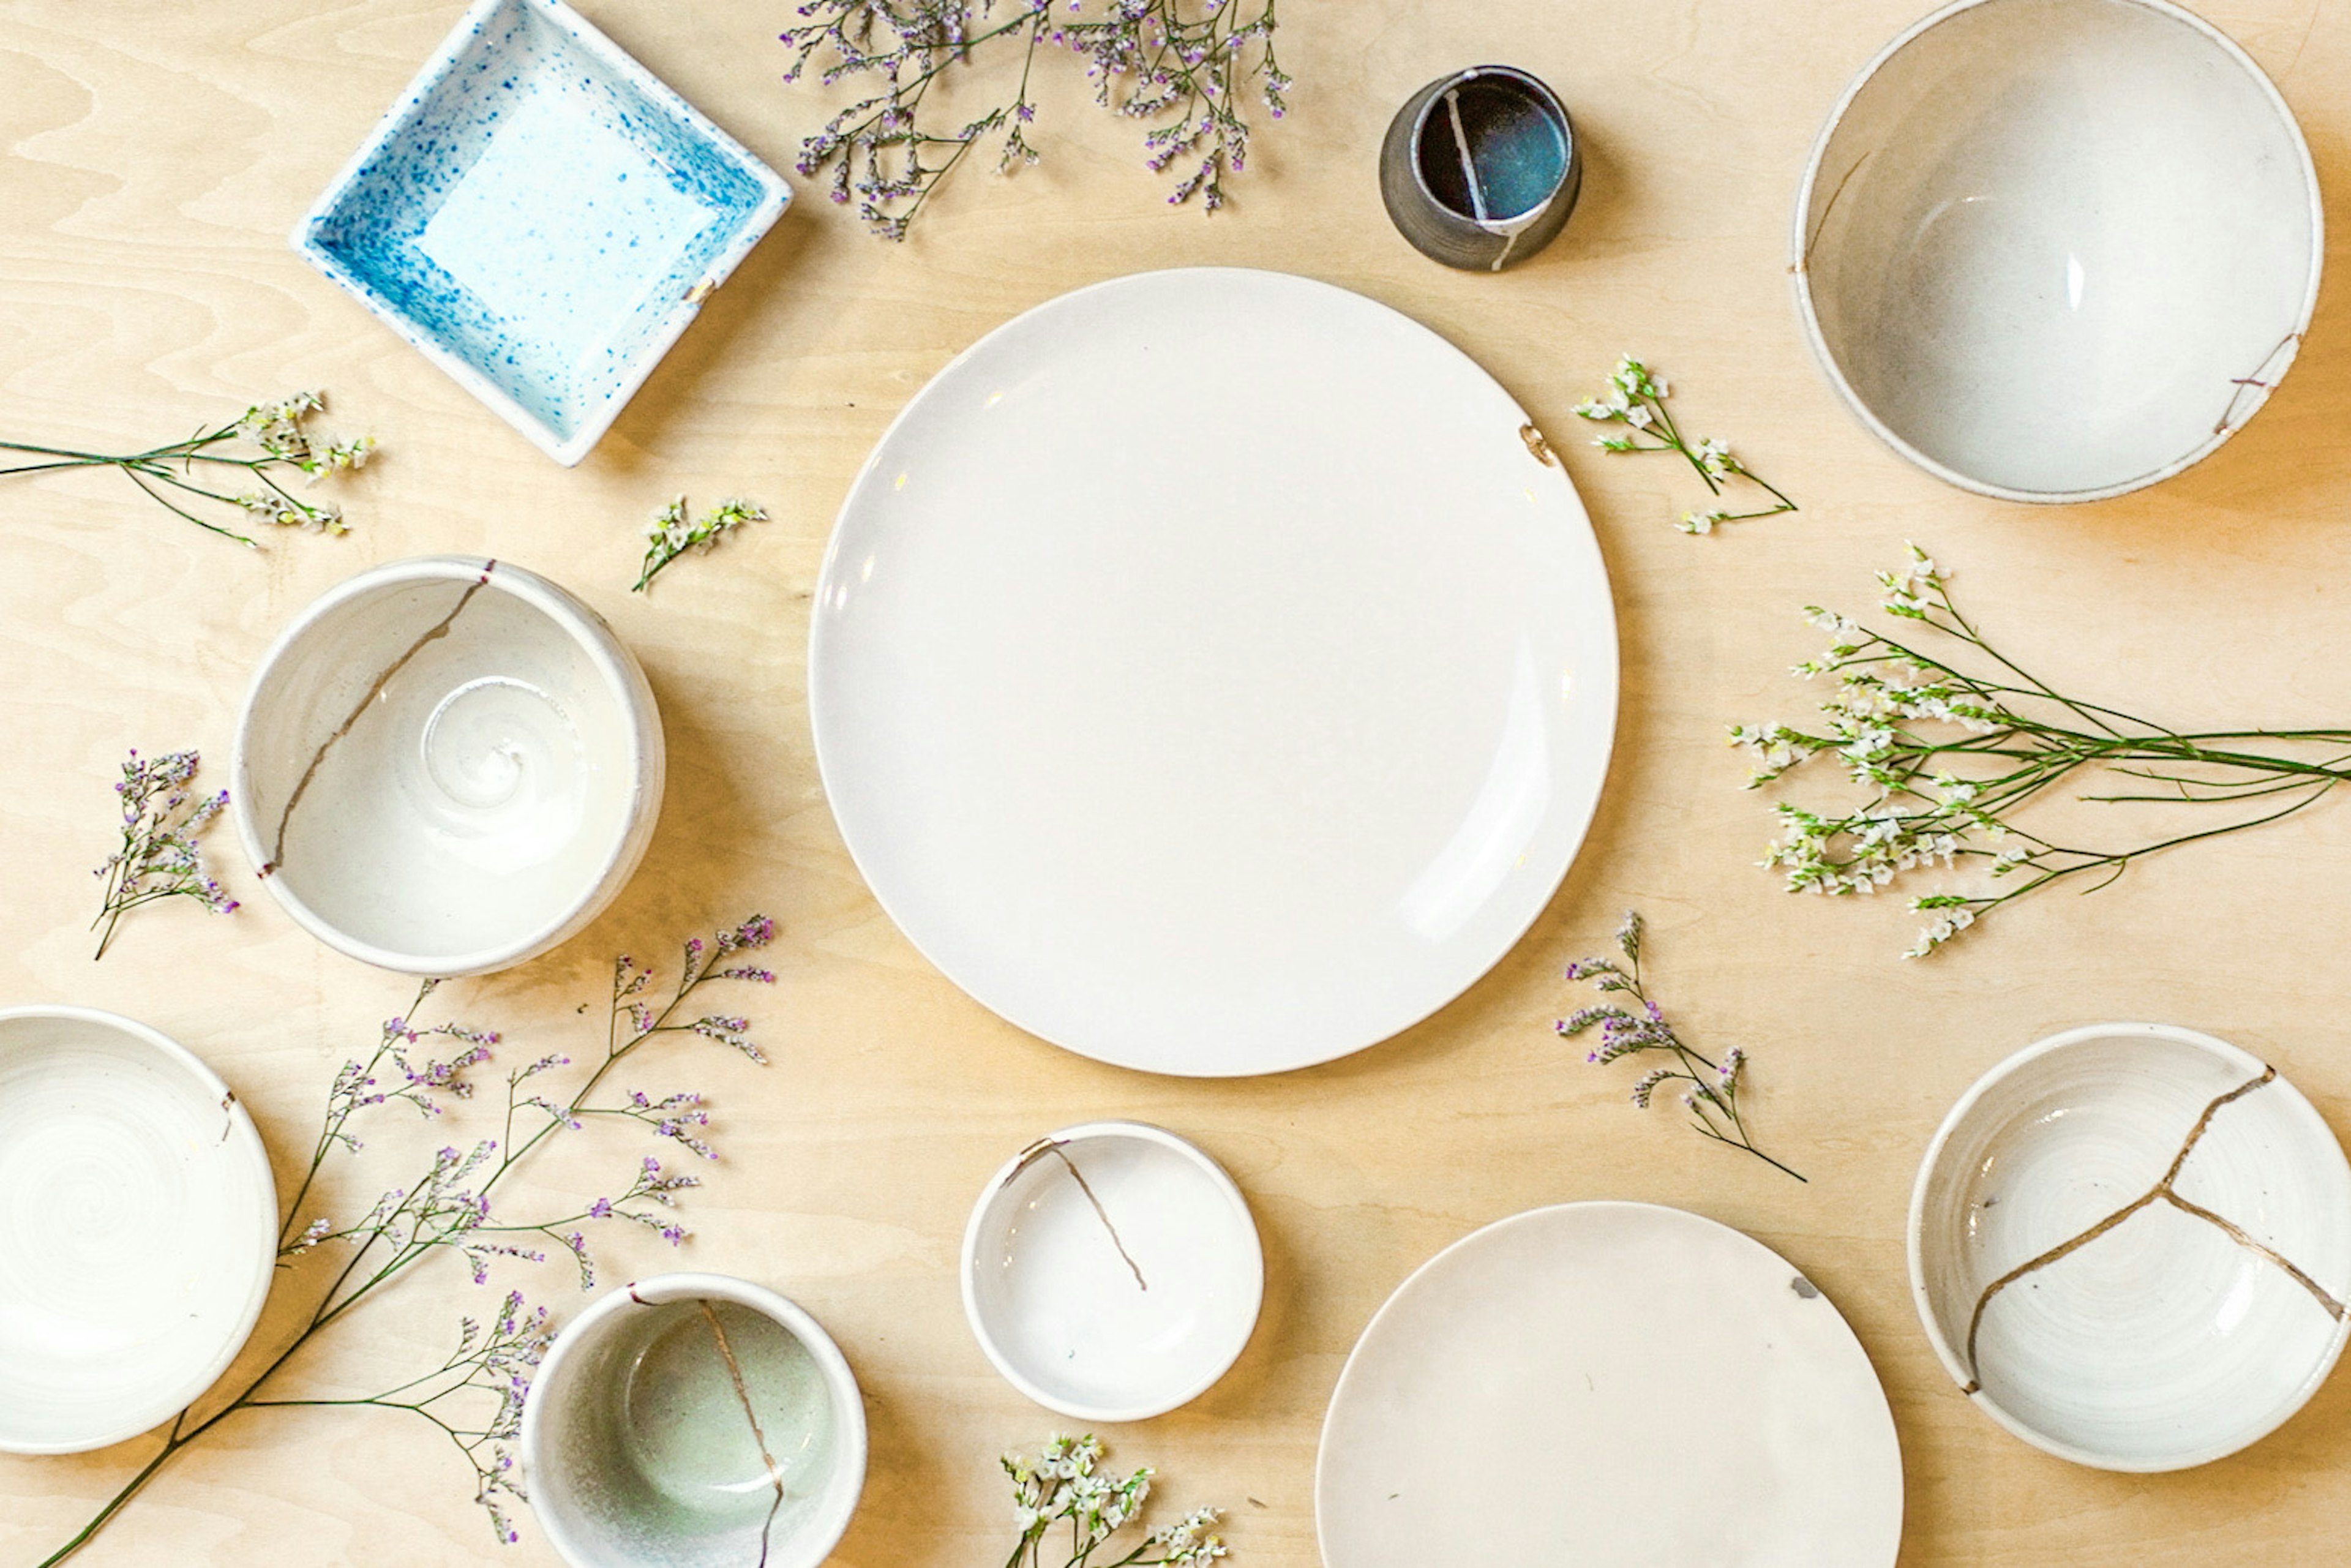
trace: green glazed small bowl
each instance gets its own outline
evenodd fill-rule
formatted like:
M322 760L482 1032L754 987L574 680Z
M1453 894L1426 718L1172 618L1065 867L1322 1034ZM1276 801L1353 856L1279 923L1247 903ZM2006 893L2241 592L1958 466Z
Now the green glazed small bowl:
M845 1531L863 1488L868 1444L861 1393L846 1360L817 1321L789 1300L742 1279L681 1272L634 1283L602 1296L558 1336L538 1371L524 1411L518 1448L522 1476L542 1530L571 1568L818 1568Z

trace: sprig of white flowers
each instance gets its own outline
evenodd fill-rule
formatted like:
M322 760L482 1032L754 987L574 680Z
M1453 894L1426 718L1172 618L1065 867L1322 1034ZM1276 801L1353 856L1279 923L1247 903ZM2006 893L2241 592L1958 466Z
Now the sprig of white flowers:
M25 454L43 460L0 468L0 475L49 472L82 467L115 467L166 509L211 532L256 549L256 540L190 508L202 503L235 509L277 527L340 536L350 531L339 506L305 501L280 484L271 471L291 469L303 475L306 485L361 469L376 448L372 435L336 443L306 431L304 420L325 407L324 392L306 390L272 402L252 405L234 422L199 431L185 440L131 454L99 454L0 440L0 451ZM211 487L212 475L224 468L242 468L260 487L235 493ZM259 455L236 454L238 442L254 449Z
M1044 1538L1059 1521L1069 1524L1070 1554L1061 1568L1196 1568L1230 1554L1228 1545L1211 1530L1219 1516L1215 1509L1200 1509L1151 1532L1124 1555L1094 1565L1094 1554L1115 1533L1138 1518L1150 1493L1155 1472L1146 1466L1123 1478L1096 1471L1105 1447L1090 1434L1075 1437L1056 1435L1045 1441L1035 1458L1008 1452L999 1462L1014 1486L1013 1522L1021 1533L1005 1568L1044 1568Z
M748 522L766 521L768 515L761 508L740 498L726 499L697 519L689 520L686 497L681 495L657 513L648 528L648 547L641 563L641 574L631 591L644 592L656 574L690 549L714 548L720 537Z
M1716 497L1722 496L1726 481L1736 476L1768 492L1778 504L1757 510L1736 513L1727 507L1686 510L1677 526L1687 534L1708 535L1719 524L1753 519L1799 510L1795 503L1744 465L1722 441L1702 437L1694 444L1685 438L1665 405L1668 384L1629 354L1619 359L1604 394L1581 402L1573 412L1589 421L1623 426L1624 433L1595 436L1593 444L1611 453L1677 453L1687 460Z
M2032 675L1987 641L1956 608L1946 585L1949 574L1914 543L1903 570L1878 573L1883 612L1959 644L1992 667L1978 674L1825 609L1807 607L1807 620L1831 635L1825 654L1793 667L1806 680L1833 675L1836 684L1818 726L1733 725L1729 738L1754 758L1748 788L1761 788L1816 758L1830 758L1870 794L1856 809L1823 812L1779 802L1782 833L1761 863L1783 871L1790 891L1837 895L1876 893L1908 873L1971 862L1984 865L2003 890L1914 896L1909 907L1932 916L1905 957L1925 957L2001 906L2058 882L2096 873L2089 892L2105 886L2142 855L2279 820L2304 808L2351 778L2351 729L2245 730L2183 733L2096 702L2068 695ZM2147 783L2081 800L2170 805L2261 804L2219 826L2168 834L2121 851L2067 846L2020 826L2016 815L2046 790L2097 768Z

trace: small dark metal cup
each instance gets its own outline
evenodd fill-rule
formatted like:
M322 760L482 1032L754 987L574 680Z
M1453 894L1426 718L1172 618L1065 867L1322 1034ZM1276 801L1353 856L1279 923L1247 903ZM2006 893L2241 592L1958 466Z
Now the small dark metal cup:
M1580 153L1567 110L1542 81L1512 67L1478 66L1433 81L1403 104L1388 129L1379 161L1382 194L1389 216L1404 237L1425 255L1454 268L1497 271L1528 258L1557 235L1576 204L1582 173Z

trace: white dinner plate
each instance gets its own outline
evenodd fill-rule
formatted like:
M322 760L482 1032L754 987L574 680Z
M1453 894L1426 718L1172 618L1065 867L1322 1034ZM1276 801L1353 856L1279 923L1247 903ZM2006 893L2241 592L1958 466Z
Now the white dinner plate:
M131 1438L187 1406L225 1370L253 1329L274 1275L277 1218L273 1175L254 1123L220 1078L185 1049L145 1025L91 1009L47 1007L0 1010L0 1451L62 1454Z
M1324 1425L1315 1487L1318 1527L1325 1568L1426 1568L1434 1563L1558 1568L1889 1568L1898 1552L1903 1507L1902 1467L1890 1410L1868 1358L1836 1309L1786 1260L1746 1235L1681 1209L1609 1201L1540 1208L1492 1224L1443 1251L1407 1280L1375 1316L1343 1368Z
M1213 267L1124 277L1051 301L1003 326L948 366L901 413L845 501L820 576L811 636L810 706L822 780L850 851L885 910L941 971L1008 1020L1086 1056L1144 1070L1203 1076L1272 1072L1330 1060L1391 1036L1457 998L1512 946L1553 894L1592 820L1614 735L1618 662L1605 568L1577 495L1516 402L1470 360L1415 321L1350 292L1290 275Z

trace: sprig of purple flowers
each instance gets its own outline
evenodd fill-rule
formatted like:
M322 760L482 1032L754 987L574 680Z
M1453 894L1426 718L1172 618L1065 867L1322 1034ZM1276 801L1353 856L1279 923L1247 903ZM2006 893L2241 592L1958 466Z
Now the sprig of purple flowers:
M121 916L131 909L166 897L193 897L212 913L227 914L240 906L203 867L196 839L229 802L226 790L197 798L189 788L200 764L199 753L192 749L143 759L134 747L121 767L122 779L113 787L120 802L120 847L92 873L105 885L101 907L90 928L101 932L94 958L105 956Z
M1717 1063L1684 1044L1644 987L1641 976L1642 919L1629 911L1615 936L1624 963L1600 956L1569 964L1564 974L1569 981L1591 980L1598 991L1627 997L1634 1008L1610 1003L1583 1009L1555 1023L1556 1033L1572 1039L1599 1026L1600 1041L1588 1051L1587 1061L1602 1066L1641 1052L1664 1053L1669 1064L1652 1068L1635 1083L1631 1097L1636 1108L1646 1109L1657 1090L1676 1082L1690 1085L1678 1097L1698 1132L1717 1142L1742 1150L1802 1182L1807 1178L1755 1146L1738 1103L1746 1053L1734 1046Z
M446 1252L461 1254L478 1286L499 1259L542 1262L554 1246L571 1255L583 1291L596 1277L584 1227L606 1219L643 1224L676 1246L690 1234L674 1217L678 1194L699 1181L642 1155L619 1190L574 1213L511 1218L492 1201L496 1187L554 1133L583 1131L597 1117L633 1122L704 1160L716 1160L701 1095L604 1090L615 1069L659 1034L691 1033L716 1040L765 1064L745 1018L690 1014L688 999L711 981L773 983L772 971L742 960L775 939L774 923L757 915L709 941L688 939L674 989L658 1007L646 998L655 973L622 956L616 965L604 1052L568 1091L552 1086L571 1058L556 1053L508 1071L499 1135L440 1148L410 1183L383 1191L355 1223L303 1216L329 1159L362 1150L352 1124L373 1109L400 1102L430 1119L475 1096L470 1073L490 1062L498 1034L454 1023L419 1025L415 1016L440 982L426 980L405 1014L386 1021L370 1054L346 1062L330 1083L319 1134L279 1234L280 1267L293 1270L305 1256L338 1247L346 1253L287 1344L236 1393L181 1412L158 1452L75 1537L41 1562L51 1568L84 1547L172 1456L238 1410L302 1406L366 1406L410 1412L438 1427L473 1466L480 1501L502 1542L517 1540L507 1505L523 1495L512 1473L512 1448L533 1375L554 1333L544 1308L528 1309L520 1292L512 1292L487 1329L466 1318L455 1349L440 1366L381 1393L349 1398L303 1397L272 1392L273 1379L317 1335L423 1261ZM447 1039L461 1047L444 1060L428 1057L422 1049Z
M1155 172L1182 168L1168 201L1178 205L1198 193L1207 211L1224 204L1223 176L1244 169L1251 130L1238 110L1242 88L1257 79L1273 118L1282 117L1290 79L1275 57L1276 0L1246 16L1249 0L1106 0L1099 16L1085 16L1085 0L1071 0L1057 20L1051 0L1007 0L1005 19L996 20L997 0L908 0L900 7L874 0L806 0L780 39L796 56L784 79L796 82L820 52L831 57L820 78L829 87L854 75L879 78L873 92L836 114L820 132L804 140L797 169L806 177L831 164L834 202L856 201L861 216L880 237L901 240L924 203L976 144L1001 132L998 172L1038 162L1026 131L1035 119L1030 76L1043 45L1060 46L1085 57L1098 103L1123 116L1155 122L1143 136L1146 166ZM1009 99L957 127L921 122L923 102L949 67L968 63L978 47L1006 37L1023 44L1021 70Z

